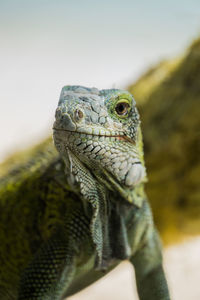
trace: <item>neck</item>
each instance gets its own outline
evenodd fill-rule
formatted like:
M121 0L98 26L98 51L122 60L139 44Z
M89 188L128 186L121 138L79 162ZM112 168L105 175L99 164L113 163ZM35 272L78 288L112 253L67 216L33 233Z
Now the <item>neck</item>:
M120 184L116 182L112 176L105 171L104 174L101 174L93 172L89 169L68 149L68 156L64 156L64 161L68 171L68 182L80 195L86 207L88 203L92 208L92 214L90 226L91 237L95 246L97 254L97 269L105 269L113 258L123 259L128 258L130 250L128 244L125 221L127 211L126 206L130 211L130 206L141 206L143 198L140 193L141 187L137 186L133 189L124 188L120 186ZM114 249L113 242L116 238L121 246L121 253L116 254Z

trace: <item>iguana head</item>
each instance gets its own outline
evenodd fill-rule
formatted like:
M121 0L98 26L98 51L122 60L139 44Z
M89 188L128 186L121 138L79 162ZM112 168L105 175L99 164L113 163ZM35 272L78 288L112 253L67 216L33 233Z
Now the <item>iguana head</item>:
M104 176L106 180L112 179L122 186L127 187L133 187L145 179L145 169L143 161L142 139L140 129L139 115L135 105L135 101L129 92L117 89L101 90L79 86L64 86L61 92L60 98L56 112L56 119L53 127L54 131L54 141L57 149L63 157L69 156L69 152L73 153L78 159L85 166L96 176Z

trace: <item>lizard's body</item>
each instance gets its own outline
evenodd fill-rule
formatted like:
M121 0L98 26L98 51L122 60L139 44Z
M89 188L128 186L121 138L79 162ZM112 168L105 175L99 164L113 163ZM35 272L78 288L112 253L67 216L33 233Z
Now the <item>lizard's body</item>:
M62 91L54 125L54 141L60 156L56 152L50 142L44 144L26 164L14 170L0 181L0 300L25 299L58 300L75 293L103 276L124 259L129 259L135 267L140 299L165 300L169 299L167 286L162 269L162 262L160 242L153 224L151 213L143 188L145 173L138 116L132 96L128 93L118 90L107 90L101 91L79 87L65 87ZM118 105L117 110L113 113L114 105ZM121 115L124 107L125 114ZM119 123L117 114L119 109ZM124 127L128 130L124 134Z

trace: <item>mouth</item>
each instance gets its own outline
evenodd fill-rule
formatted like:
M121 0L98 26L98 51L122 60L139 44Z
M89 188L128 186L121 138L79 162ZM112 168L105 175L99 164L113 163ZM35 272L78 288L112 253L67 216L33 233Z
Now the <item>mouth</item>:
M131 138L124 134L124 132L120 131L116 131L104 129L90 128L78 128L78 130L74 131L72 131L60 128L53 127L53 129L54 131L67 132L70 134L84 134L87 136L102 137L106 137L115 138L115 140L126 142L128 142L135 145L135 143Z
M145 169L141 163L139 158L138 151L135 147L135 142L122 132L116 132L105 130L94 128L93 133L91 127L89 132L83 131L78 128L76 130L72 131L54 126L53 128L54 132L54 139L55 145L59 145L60 152L66 154L66 146L70 149L75 156L78 155L79 159L95 172L97 163L105 176L105 170L112 174L117 181L129 187L136 185L141 181L145 174Z

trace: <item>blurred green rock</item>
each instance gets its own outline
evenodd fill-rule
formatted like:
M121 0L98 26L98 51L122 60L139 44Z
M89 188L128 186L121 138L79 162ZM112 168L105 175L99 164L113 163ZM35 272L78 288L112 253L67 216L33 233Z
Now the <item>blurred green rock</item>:
M146 188L153 210L156 223L166 243L177 241L181 238L188 235L200 233L200 39L197 39L181 58L175 60L162 62L157 66L153 68L146 73L134 84L129 87L137 102L141 116L145 149L145 159L148 172L149 181Z

